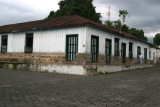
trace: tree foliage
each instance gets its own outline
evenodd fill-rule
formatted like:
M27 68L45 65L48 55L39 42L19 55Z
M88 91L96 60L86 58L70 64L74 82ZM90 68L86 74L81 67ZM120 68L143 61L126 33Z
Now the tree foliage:
M120 20L116 20L118 21L113 21L114 25L113 27L119 30L121 30L121 27L122 25Z
M113 22L109 20L108 20L104 22L105 25L111 27L113 27Z
M145 37L144 32L142 29L130 28L125 24L122 25L120 20L115 21L111 21L107 20L105 23L105 25L109 26L110 27L114 28L121 31L131 34L143 40L148 41L147 37Z
M126 32L135 36L143 40L148 41L147 37L145 37L144 32L142 29L130 28L125 24L124 23L126 19L126 16L130 14L129 13L127 10L119 10L119 17L123 18L122 19L122 23L121 20L113 21L108 20L105 22L105 26L106 25L110 27L114 28L120 31Z
M129 28L125 23L123 26L122 24L121 30L128 33Z
M147 37L144 36L144 32L141 28L140 30L135 28L130 28L132 29L128 29L128 33L133 35L143 40L148 41Z
M123 23L125 22L126 16L130 13L126 10L119 10L119 17L122 17Z
M47 18L50 18L54 17L55 13L54 11L51 11L48 16Z
M157 33L153 39L153 44L157 46L160 46L160 33Z
M59 10L55 11L57 12L51 11L47 18L50 18L62 16L78 15L79 15L79 16L87 18L94 21L99 22L101 23L101 19L100 21L101 16L100 13L96 13L95 7L94 7L92 3L94 1L92 0L61 0L58 4L59 6Z

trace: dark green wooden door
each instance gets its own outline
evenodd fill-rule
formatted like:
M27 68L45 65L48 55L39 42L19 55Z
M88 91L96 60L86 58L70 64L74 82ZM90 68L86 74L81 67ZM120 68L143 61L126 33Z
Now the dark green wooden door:
M137 58L139 58L139 56L141 53L141 47L138 46L137 49Z
M92 62L94 62L98 61L98 57L99 47L98 49L99 45L99 37L95 36L92 36L91 39L91 50L92 58Z
M126 43L122 43L121 50L122 62L123 63L127 62L126 61Z
M66 42L66 51L67 61L75 61L76 59L76 54L78 51L78 35L67 35Z
M144 48L144 59L146 65L147 62L147 48Z
M106 39L105 47L106 59L106 63L110 63L111 59L111 40L110 39Z
M33 33L27 33L26 36L26 42L25 49L25 53L32 53L33 51Z
M1 43L1 52L3 53L7 52L7 48L8 40L8 36L6 35L4 36L2 36Z

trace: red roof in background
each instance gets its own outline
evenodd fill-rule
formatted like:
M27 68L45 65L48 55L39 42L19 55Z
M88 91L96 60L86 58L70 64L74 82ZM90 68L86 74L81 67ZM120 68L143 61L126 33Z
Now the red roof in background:
M66 27L80 25L85 25L87 24L102 28L110 31L113 32L120 34L123 36L135 39L136 40L141 41L147 43L149 43L145 41L138 38L137 37L127 33L123 32L121 32L118 30L107 26L90 20L85 18L83 18L77 15L72 15L74 16L66 16L54 18L47 19L35 21L21 23L9 25L0 26L0 34L9 33L11 32L24 31L37 30L53 28L64 27Z

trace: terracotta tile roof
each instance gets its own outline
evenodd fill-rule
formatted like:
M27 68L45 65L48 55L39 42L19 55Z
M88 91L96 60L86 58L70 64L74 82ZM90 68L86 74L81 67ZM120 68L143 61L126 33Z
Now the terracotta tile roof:
M123 32L121 32L118 30L107 26L90 20L85 18L83 18L77 15L72 15L74 16L66 16L54 18L41 20L28 22L21 23L9 25L0 26L0 34L8 33L13 32L23 31L38 30L54 28L64 27L80 25L85 25L87 24L102 28L106 30L108 30L112 32L114 32L126 37L135 39L136 40L141 41L147 43L149 43L145 41L138 38L137 37L127 33Z

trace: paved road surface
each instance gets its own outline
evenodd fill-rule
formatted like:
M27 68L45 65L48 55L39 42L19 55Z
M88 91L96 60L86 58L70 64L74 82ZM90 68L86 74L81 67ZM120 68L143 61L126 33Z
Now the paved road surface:
M116 73L104 75L88 77L87 76L65 75L45 73L33 72L16 71L0 69L0 107L160 107L160 67L153 67L155 68L150 68L125 72Z

